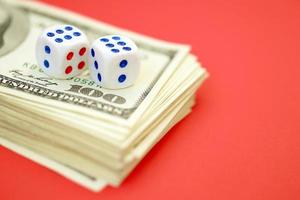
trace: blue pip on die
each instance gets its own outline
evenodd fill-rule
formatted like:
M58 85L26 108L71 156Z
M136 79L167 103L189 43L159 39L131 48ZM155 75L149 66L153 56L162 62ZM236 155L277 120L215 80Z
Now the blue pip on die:
M38 64L46 74L52 77L60 79L64 79L73 77L81 73L87 64L87 56L89 48L89 42L85 34L81 30L74 26L68 25L55 25L44 30L39 37L37 41L36 48L36 57Z
M124 36L116 35L106 35L108 36L101 37L95 40L92 44L90 50L90 54L88 58L88 61L90 69L91 78L99 85L105 88L110 89L118 89L128 87L134 84L138 76L140 69L140 59L137 46L132 40Z

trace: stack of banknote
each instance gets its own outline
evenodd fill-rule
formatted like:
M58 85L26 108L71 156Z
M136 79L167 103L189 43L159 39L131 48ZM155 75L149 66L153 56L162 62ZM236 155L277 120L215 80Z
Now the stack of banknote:
M8 1L0 4L0 140L0 144L94 191L98 191L107 185L118 186L157 142L167 133L169 129L188 114L194 104L194 94L207 76L207 72L190 52L189 46L166 42L122 29L63 10L36 2ZM89 77L89 71L85 72L79 76L66 80L56 80L45 75L35 61L35 43L38 36L44 28L57 24L72 24L84 30L91 41L103 35L114 34L120 34L125 35L134 40L140 49L142 61L140 76L134 86L119 90L107 90L95 84Z

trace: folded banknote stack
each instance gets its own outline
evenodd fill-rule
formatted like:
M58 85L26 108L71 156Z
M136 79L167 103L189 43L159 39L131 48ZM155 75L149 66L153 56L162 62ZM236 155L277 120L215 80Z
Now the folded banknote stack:
M36 2L9 1L2 2L0 8L0 35L1 39L0 54L0 144L94 191L98 191L107 185L118 186L157 142L178 122L188 114L194 104L194 94L207 76L207 72L190 52L189 46L170 43L145 36L125 30L66 11ZM71 24L79 27L86 32L90 40L109 34L123 34L134 40L140 49L142 61L140 75L134 86L119 90L107 90L95 84L89 77L88 70L79 76L66 80L59 80L53 79L44 74L36 63L34 54L36 39L43 29L55 24Z

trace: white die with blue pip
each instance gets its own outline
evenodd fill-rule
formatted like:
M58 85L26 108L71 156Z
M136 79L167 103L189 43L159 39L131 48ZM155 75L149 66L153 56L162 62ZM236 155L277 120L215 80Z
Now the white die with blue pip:
M60 79L64 79L73 77L77 75L82 72L85 67L87 63L87 56L89 48L89 44L88 40L86 36L81 30L74 26L68 25L57 25L48 28L44 30L40 36L37 41L36 48L36 57L38 64L46 74L52 77Z
M109 35L96 39L92 44L90 50L90 54L88 60L89 65L90 69L91 78L99 85L105 88L110 89L118 89L128 87L134 84L138 76L140 69L140 59L137 46L132 40L124 36L116 35Z

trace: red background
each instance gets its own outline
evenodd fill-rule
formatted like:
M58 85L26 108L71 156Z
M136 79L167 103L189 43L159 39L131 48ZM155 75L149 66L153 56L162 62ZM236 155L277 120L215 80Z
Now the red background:
M248 1L221 0L199 1L178 0L160 1L141 0L131 1L119 1L75 0L71 1L53 0L45 0L45 2L69 9L112 24L166 40L192 44L194 52L200 59L211 75L197 94L197 104L192 114L173 128L149 154L125 181L120 188L106 188L102 193L93 193L28 160L0 147L0 158L0 192L0 199L65 199L90 199L207 199L300 199L300 129L299 90L300 4L299 0L265 1L256 0Z

